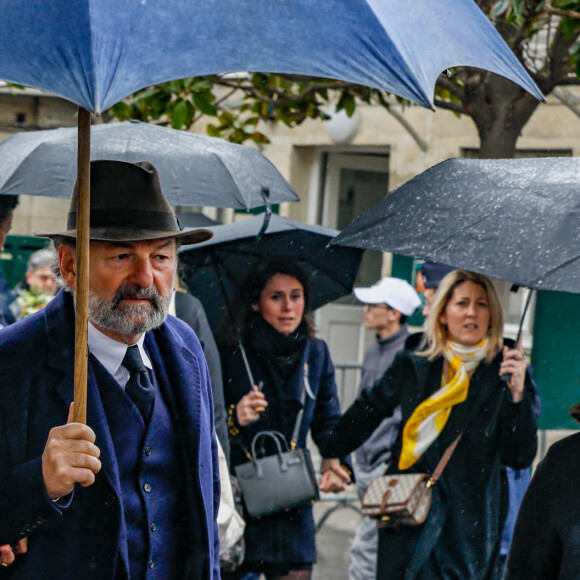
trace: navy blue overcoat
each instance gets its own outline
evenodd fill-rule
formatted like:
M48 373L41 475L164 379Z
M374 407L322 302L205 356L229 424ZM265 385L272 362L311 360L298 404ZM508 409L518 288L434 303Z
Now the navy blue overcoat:
M232 437L231 462L233 467L248 460L241 445L248 449L255 434L260 431L273 429L281 432L290 440L301 404L305 371L314 398L306 397L305 406L297 443L298 447L305 448L309 431L315 444L319 445L340 418L341 412L336 388L334 368L326 343L319 339L307 339L300 364L280 391L276 386L265 358L253 349L245 347L255 381L262 384L263 391L268 401L268 409L258 421L241 429L239 435ZM311 506L252 520L246 513L246 562L249 567L267 568L269 564L306 563L316 562L315 529ZM239 348L229 348L220 345L226 405L235 405L251 388Z
M74 313L71 294L61 292L44 310L0 332L0 545L28 536L29 551L9 567L0 569L0 578L44 578L59 579L84 578L98 580L115 579L117 556L127 561L127 534L120 498L119 472L112 440L100 399L91 362L88 373L87 424L96 432L96 443L101 452L102 469L93 485L85 488L76 485L70 507L61 509L46 497L42 476L41 458L50 428L66 423L69 406L73 399ZM188 504L203 503L204 522L189 517L191 528L201 529L210 563L208 580L219 579L219 551L216 518L219 501L219 476L213 420L211 388L206 365L198 339L188 326L170 315L162 326L147 334L146 342L159 347L179 414L178 424L188 467L188 493L196 496Z

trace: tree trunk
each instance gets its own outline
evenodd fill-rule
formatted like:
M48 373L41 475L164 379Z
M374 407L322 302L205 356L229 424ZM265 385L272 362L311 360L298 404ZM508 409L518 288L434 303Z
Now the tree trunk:
M489 75L482 84L480 74L473 77L474 82L471 88L466 85L464 106L468 114L473 120L477 127L480 139L480 158L486 159L511 158L515 156L517 141L523 128L529 120L539 103L534 97L510 81L496 75Z
M492 159L513 158L515 155L517 139L519 138L520 132L518 128L504 124L499 118L486 132L479 132L480 140L480 144L479 159Z

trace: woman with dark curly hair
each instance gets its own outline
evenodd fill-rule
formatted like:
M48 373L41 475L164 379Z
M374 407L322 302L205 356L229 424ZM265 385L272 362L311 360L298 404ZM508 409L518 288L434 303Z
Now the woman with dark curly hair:
M305 448L308 431L318 446L341 416L334 375L334 369L326 344L315 337L309 309L309 283L304 271L293 261L272 258L261 263L250 273L233 309L235 318L218 337L223 372L225 401L228 407L232 470L241 463L247 462L246 453L256 432L270 430L281 431L290 442L304 395L305 399L297 442L298 447ZM315 528L311 505L255 519L246 514L245 535L246 551L244 566L233 575L224 574L223 578L241 578L244 572L264 573L269 580L309 580L316 557ZM351 478L337 458L323 459L321 491L342 491ZM250 384L239 342L241 338L255 384Z

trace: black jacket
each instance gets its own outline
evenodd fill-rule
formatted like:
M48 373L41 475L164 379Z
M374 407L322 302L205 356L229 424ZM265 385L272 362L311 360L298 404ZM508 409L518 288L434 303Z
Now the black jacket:
M214 418L215 430L227 460L229 464L230 448L224 399L222 373L218 349L201 302L193 296L184 292L179 291L175 292L175 303L176 317L188 324L195 332L200 342L206 359L211 381L214 407Z
M543 461L539 464L524 497L518 516L511 546L504 578L508 580L577 580L580 576L580 498L578 492L580 485L580 466L578 460L580 453L580 434L575 434L552 445Z
M434 490L433 502L426 523L418 528L382 529L379 535L378 579L459 578L472 580L489 578L498 553L507 504L507 488L501 464L520 469L531 464L536 452L536 422L531 403L533 397L529 377L526 381L526 390L523 402L513 403L499 377L499 367L502 357L500 352L490 364L481 362L472 377L468 397L465 403L455 406L444 429L438 438L408 472L432 473L445 450L466 425L473 407L477 408L461 441ZM443 365L443 357L432 361L405 350L397 355L393 364L374 387L363 392L345 414L330 436L322 442L321 453L327 457L343 455L358 447L373 431L382 419L391 415L396 406L401 405L404 425L416 407L440 387ZM393 461L388 471L396 473L401 447L400 432L393 451Z
M236 465L247 461L242 445L247 449L258 431L274 429L280 431L290 440L301 403L304 381L305 364L308 369L308 380L315 399L306 398L297 445L305 449L309 431L315 444L319 446L339 419L341 414L335 382L334 369L326 343L318 339L307 339L301 361L280 393L271 378L267 363L260 353L246 347L247 355L254 379L258 383L263 382L263 391L268 401L268 408L258 421L232 433L231 462L233 474ZM245 531L246 549L245 561L248 568L254 570L268 569L269 565L312 563L316 561L315 528L311 506L293 510L258 519L252 519L246 514L246 527ZM250 389L250 383L239 349L220 345L220 354L222 363L226 404L235 405Z

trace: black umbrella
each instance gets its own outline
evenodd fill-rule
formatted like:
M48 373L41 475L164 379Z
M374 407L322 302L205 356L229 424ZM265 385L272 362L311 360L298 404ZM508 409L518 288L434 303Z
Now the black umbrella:
M91 158L133 162L150 160L158 170L162 188L167 198L172 205L226 207L248 210L256 207L288 201L299 201L298 196L272 163L255 148L227 142L220 139L134 121L96 125L92 128ZM77 128L59 129L17 133L0 144L0 194L25 194L69 198L77 175L76 157Z
M328 247L328 242L339 232L322 226L308 225L272 214L268 224L263 214L240 222L210 228L214 233L214 237L206 243L183 247L180 258L183 270L183 280L191 292L202 301L211 327L215 332L228 314L228 310L237 291L243 283L252 265L266 257L281 257L295 259L303 268L308 276L311 287L311 306L313 310L351 292L364 250L334 246ZM268 227L262 232L265 223Z
M77 249L79 264L77 284L77 304L75 360L75 421L86 422L86 342L88 307L88 230L89 224L88 173L89 157L133 162L148 159L157 167L164 192L170 203L177 205L225 207L248 209L284 201L298 201L298 196L274 166L255 148L228 143L223 140L137 122L103 124L93 127L90 147L90 118L82 108L79 112L79 133L73 128L21 133L13 136L0 144L0 194L27 194L66 198L70 196L75 179L78 174L80 192Z
M393 191L342 231L331 243L390 252L467 269L535 289L580 293L580 158L539 158L511 160L484 160L450 159L424 172Z
M177 215L180 224L182 228L207 228L211 226L215 226L220 225L220 222L208 217L204 214L199 212L192 212L190 213L178 213Z

